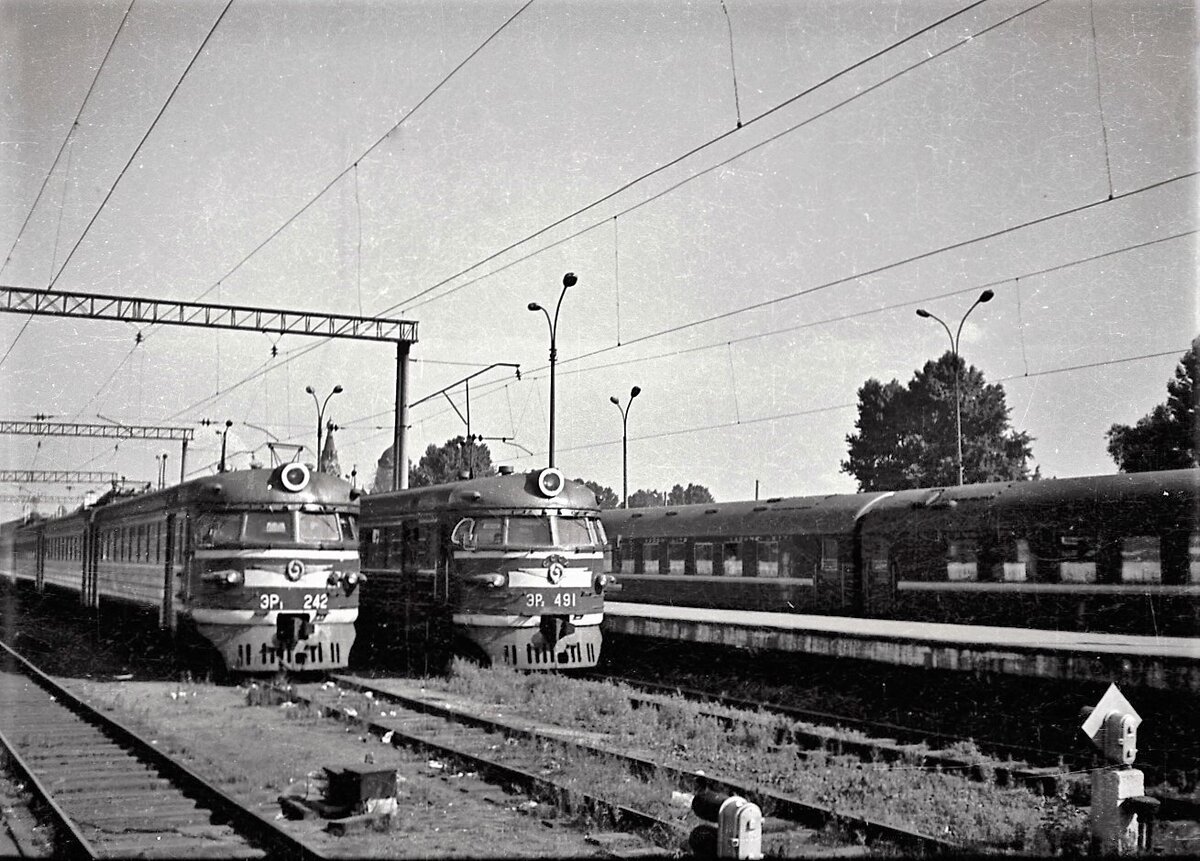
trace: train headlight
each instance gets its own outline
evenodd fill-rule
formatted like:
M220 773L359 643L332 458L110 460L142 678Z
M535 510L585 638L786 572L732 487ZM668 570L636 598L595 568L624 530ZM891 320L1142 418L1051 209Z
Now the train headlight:
M596 575L593 582L594 591L597 593L602 594L608 583L608 575L601 573Z
M337 585L341 580L343 575L340 572L334 571L327 576L327 585L332 587Z
M468 578L474 583L492 588L505 588L508 584L508 578L507 574L498 572L474 575Z
M311 474L307 466L301 463L291 463L281 468L279 475L279 480L281 484L287 491L294 492L302 491L309 483Z
M537 477L537 485L540 492L547 497L555 497L563 489L565 482L563 474L557 469L553 467L548 467L540 472Z
M225 573L224 582L231 586L236 586L244 584L244 575L242 571L238 570L231 570Z
M367 580L366 575L356 571L351 571L343 577L343 588L347 596L353 593L359 583Z

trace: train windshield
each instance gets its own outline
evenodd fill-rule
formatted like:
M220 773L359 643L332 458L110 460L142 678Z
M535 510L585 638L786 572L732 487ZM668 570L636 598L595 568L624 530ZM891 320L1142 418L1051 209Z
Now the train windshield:
M507 544L511 546L528 547L550 547L554 546L549 518L542 516L513 516L508 518L508 537Z
M454 530L454 540L458 545L482 549L515 548L543 548L594 549L604 545L603 529L595 518L547 516L531 514L527 515L494 516L464 519Z
M578 550L599 548L603 543L603 536L599 522L593 518L579 518L557 517L558 545L565 548Z
M286 510L282 511L253 511L242 513L205 514L196 518L194 530L199 546L225 546L239 544L293 544L326 545L357 542L356 525L353 516L345 513L334 513Z
M333 514L320 514L301 512L299 516L299 527L298 538L301 543L321 543L330 542L335 543L339 541L339 533L337 515Z
M234 544L239 542L241 534L242 516L238 514L205 514L197 517L193 529L198 544L202 546L216 546Z

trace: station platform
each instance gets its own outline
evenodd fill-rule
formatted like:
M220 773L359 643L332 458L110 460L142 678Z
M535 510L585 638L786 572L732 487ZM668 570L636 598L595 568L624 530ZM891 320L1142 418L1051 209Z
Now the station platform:
M608 633L664 640L712 644L731 648L803 653L949 671L982 672L1077 682L1115 682L1121 686L1200 694L1200 638L1135 636L917 622L816 615L789 614L614 602L606 602L603 630Z

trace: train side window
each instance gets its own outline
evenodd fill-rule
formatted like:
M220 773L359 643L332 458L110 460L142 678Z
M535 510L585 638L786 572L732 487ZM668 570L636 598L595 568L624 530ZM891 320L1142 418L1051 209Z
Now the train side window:
M713 544L710 542L696 542L694 546L695 548L695 570L697 575L712 575L713 571Z
M1059 566L1060 580L1064 582L1095 583L1097 578L1096 567L1096 542L1085 537L1064 535L1059 538L1059 553L1061 561Z
M682 540L672 540L668 542L668 555L667 557L668 565L666 573L673 575L685 575L687 567L687 543Z
M962 537L948 539L946 546L946 576L949 581L978 581L978 544L975 539Z
M722 560L721 573L725 576L740 576L742 572L741 546L739 542L724 542L722 545Z
M1029 539L1024 538L1014 538L1003 543L1002 558L995 562L994 571L995 579L1005 582L1026 582L1032 565L1033 555L1031 551Z
M835 572L839 571L839 543L836 537L822 536L821 544L820 570L827 572Z
M403 525L384 527L383 534L383 556L382 563L388 568L394 570L403 570L404 550Z
M359 539L356 520L352 515L343 512L337 515L341 533L341 538L344 543L356 543Z
M658 539L645 539L642 544L641 569L640 573L656 573L659 569L659 562L661 555L661 545Z
M1188 581L1192 583L1200 583L1200 532L1193 532L1189 534L1188 543Z
M1120 543L1120 581L1127 583L1162 583L1163 577L1158 536L1125 536Z
M781 575L780 544L779 540L759 540L757 544L757 576L775 578Z

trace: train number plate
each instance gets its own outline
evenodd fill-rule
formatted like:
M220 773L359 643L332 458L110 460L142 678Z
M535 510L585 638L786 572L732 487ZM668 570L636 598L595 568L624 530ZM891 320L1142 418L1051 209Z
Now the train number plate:
M278 610L315 610L320 611L329 609L329 597L327 593L321 592L297 593L293 591L283 592L262 592L257 597L257 609L261 612L266 612Z
M578 613L587 596L575 591L568 591L557 589L539 589L525 591L522 600L522 606L527 610L560 610Z

